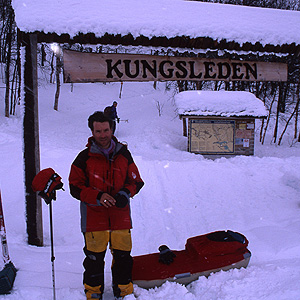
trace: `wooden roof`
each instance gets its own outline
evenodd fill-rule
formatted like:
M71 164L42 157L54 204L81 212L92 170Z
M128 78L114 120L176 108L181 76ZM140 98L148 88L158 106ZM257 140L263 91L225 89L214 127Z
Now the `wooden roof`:
M155 47L200 49L225 50L234 51L259 52L291 54L299 55L300 51L300 45L295 43L279 45L273 45L271 44L263 45L259 42L253 43L248 42L241 44L237 42L222 40L218 41L208 37L201 37L193 38L186 36L177 36L173 38L168 38L165 36L155 36L150 38L142 35L134 38L131 34L128 34L123 36L119 34L116 35L107 33L100 37L96 37L94 33L90 33L84 34L80 33L72 38L69 34L62 34L38 32L33 32L38 34L38 42L40 43L44 42L49 43L55 42L59 43L76 44L74 43L97 45L97 44L110 45L114 45ZM21 41L27 33L23 32L20 32Z

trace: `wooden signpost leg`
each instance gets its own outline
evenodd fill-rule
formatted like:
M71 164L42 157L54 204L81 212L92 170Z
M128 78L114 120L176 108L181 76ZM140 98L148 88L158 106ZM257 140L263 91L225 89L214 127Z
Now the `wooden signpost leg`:
M25 92L24 99L24 119L23 123L24 143L24 163L26 202L26 216L28 240L29 245L43 246L42 210L41 205L41 200L36 193L32 191L31 184L33 179L40 169L39 133L38 118L38 86L37 63L37 34L28 34L23 41L25 48L24 80L24 88Z

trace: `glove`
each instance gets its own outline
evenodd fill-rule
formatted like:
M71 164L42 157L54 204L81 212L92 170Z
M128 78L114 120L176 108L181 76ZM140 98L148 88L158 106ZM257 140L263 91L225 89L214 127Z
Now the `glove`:
M129 195L124 191L119 191L114 197L116 201L115 205L120 208L124 208L128 203L129 199Z
M117 123L121 122L120 121L120 118L117 118Z
M175 260L173 259L177 256L165 245L161 245L158 250L160 251L159 260L161 263L169 265L170 264Z

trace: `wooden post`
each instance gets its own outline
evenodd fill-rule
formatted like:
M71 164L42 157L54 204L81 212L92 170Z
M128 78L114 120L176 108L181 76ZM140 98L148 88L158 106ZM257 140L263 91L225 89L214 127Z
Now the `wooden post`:
M182 118L183 124L183 136L187 137L187 129L186 118L184 117Z
M42 210L41 203L41 198L37 196L37 194L32 191L31 185L33 179L40 169L39 135L38 116L38 92L37 59L37 34L27 34L24 38L23 43L25 46L24 81L24 118L23 122L24 154L24 163L26 202L26 216L28 240L28 244L39 246L43 246Z

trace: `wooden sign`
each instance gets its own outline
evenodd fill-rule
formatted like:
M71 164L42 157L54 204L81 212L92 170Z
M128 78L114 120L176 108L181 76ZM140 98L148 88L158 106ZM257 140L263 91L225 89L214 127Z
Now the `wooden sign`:
M143 55L131 54L109 54L85 53L67 50L63 50L64 74L64 82L100 82L135 81L175 81L179 80L202 81L207 81L212 80L217 81L221 80L226 81L287 81L287 64L281 63L250 61L235 61L227 59L212 59L184 57Z

